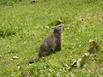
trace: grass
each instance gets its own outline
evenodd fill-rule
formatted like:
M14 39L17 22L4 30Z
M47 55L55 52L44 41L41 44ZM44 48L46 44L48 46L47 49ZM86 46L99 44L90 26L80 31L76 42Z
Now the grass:
M40 1L34 4L30 4L29 1L25 1L21 3L15 4L12 6L5 6L1 5L0 8L0 77L20 77L25 74L28 74L28 72L32 74L32 77L103 77L103 26L103 1L101 0L38 0ZM64 41L62 50L59 52L55 54L53 54L47 57L43 58L38 62L37 63L30 66L24 64L30 59L30 58L38 53L39 47L42 41L45 37L46 36L53 31L52 27L56 26L53 23L60 17L62 17L66 27L64 31L63 41ZM92 57L88 59L83 68L79 69L74 69L70 71L68 70L69 66L72 62L72 59L79 57L87 50L88 46L88 41L91 39L95 40L100 44L101 48L96 57ZM20 58L13 58L14 56L18 56ZM51 25L49 24L52 23Z

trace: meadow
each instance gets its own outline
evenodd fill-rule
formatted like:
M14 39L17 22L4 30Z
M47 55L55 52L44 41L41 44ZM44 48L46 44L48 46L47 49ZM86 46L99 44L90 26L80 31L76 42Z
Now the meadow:
M103 0L38 0L38 2L32 4L31 5L30 0L22 0L21 2L17 2L9 4L0 4L0 77L29 77L29 74L31 74L31 77L103 77ZM30 65L26 64L31 57L37 55L40 45L44 38L53 31L53 27L55 27L55 22L61 17L62 17L65 25L66 26L63 33L63 47L61 51L44 58L40 59L40 61L34 64ZM89 40L92 39L96 41L100 46L100 50L99 51L95 57L90 57L85 63L83 67L79 69L75 68L70 71L69 68L70 64L71 64L73 59L80 57L83 53L85 53L89 46Z

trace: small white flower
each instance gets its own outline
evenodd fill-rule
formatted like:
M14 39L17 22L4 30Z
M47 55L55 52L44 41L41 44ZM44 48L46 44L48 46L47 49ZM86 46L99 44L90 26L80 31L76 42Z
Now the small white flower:
M20 57L16 56L11 57L14 59L18 59Z

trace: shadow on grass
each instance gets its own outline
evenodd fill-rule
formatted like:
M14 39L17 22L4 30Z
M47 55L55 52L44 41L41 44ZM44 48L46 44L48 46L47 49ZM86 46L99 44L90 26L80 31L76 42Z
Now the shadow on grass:
M4 30L0 29L0 38L4 38L15 35L17 33L15 31L9 30Z

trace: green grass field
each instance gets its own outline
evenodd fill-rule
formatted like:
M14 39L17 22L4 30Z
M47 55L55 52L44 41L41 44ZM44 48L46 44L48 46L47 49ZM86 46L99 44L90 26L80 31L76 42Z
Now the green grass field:
M39 0L39 2L32 4L30 4L29 0L25 0L21 2L13 4L12 6L7 5L0 5L0 77L29 77L27 73L30 73L32 77L103 77L103 0ZM47 57L42 58L40 61L32 65L26 65L26 64L30 58L38 53L39 47L41 43L46 36L54 30L51 28L55 26L55 21L61 17L62 17L66 27L65 28L63 38L63 47L61 51L51 55ZM72 63L72 59L74 59L80 57L88 48L90 39L97 41L101 48L96 57L92 57L87 60L82 68L78 69L77 68L73 69L70 71L68 70L71 63ZM15 58L16 55L19 58Z

